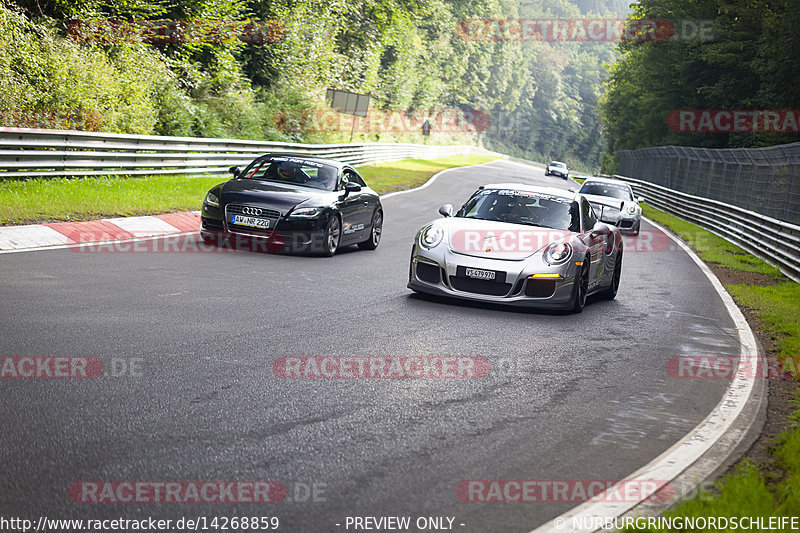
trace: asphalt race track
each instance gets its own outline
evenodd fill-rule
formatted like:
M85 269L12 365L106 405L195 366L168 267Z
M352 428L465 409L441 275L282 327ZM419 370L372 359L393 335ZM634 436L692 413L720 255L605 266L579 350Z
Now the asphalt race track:
M0 460L0 515L32 518L148 518L278 516L281 532L345 532L347 516L454 517L453 529L464 532L529 531L581 502L476 503L460 501L455 490L462 480L612 480L624 478L678 441L717 405L728 381L673 378L666 371L667 360L675 355L738 354L737 330L714 289L691 258L643 223L643 238L653 238L655 250L626 248L621 287L616 301L592 300L581 315L503 309L412 295L406 286L410 249L415 232L446 202L459 206L480 183L509 181L566 186L565 180L544 177L541 169L500 161L446 172L425 189L384 199L385 223L382 243L375 252L346 249L329 259L250 253L79 253L66 249L0 255L0 356L92 356L102 360L108 374L94 379L0 379ZM276 376L272 366L278 356L481 356L493 363L490 375L476 379L287 379ZM274 504L73 503L67 490L81 480L108 481L234 480L282 482L288 489L287 499ZM306 497L305 488L316 484L317 497Z

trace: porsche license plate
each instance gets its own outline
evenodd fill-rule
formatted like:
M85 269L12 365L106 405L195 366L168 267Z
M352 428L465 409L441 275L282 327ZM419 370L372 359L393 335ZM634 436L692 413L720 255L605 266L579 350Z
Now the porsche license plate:
M266 219L253 217L240 215L233 215L231 221L234 224L251 227L263 229L268 229L270 226L270 220Z
M467 277L486 280L495 280L496 276L496 271L478 269L472 268L465 268L465 274Z

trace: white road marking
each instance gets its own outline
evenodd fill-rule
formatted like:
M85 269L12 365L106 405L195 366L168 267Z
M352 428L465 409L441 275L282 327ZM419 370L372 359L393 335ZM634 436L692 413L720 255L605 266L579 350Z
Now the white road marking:
M628 476L624 482L637 481L672 481L708 451L732 426L750 398L755 381L747 375L746 365L741 365L718 404L708 416L683 438L642 468ZM530 533L541 533L550 531L590 533L600 531L600 527L572 527L573 525L596 524L622 516L641 502L588 501L535 529ZM739 331L740 357L753 357L758 351L755 337L744 316L722 284L705 263L684 243L661 225L643 217L646 221L666 234L689 255L707 277L719 295ZM559 528L555 526L556 521L564 526ZM604 499L601 494L598 499Z

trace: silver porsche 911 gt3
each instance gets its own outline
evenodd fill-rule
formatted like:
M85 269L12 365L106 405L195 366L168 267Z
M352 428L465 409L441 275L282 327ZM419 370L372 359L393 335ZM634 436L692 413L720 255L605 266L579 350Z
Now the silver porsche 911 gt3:
M553 188L510 183L481 186L454 215L452 205L443 205L439 211L444 217L424 225L417 234L412 249L408 287L414 291L466 299L513 305L582 311L588 295L598 293L611 300L615 297L620 284L623 250L619 228L599 221L588 200L579 193Z

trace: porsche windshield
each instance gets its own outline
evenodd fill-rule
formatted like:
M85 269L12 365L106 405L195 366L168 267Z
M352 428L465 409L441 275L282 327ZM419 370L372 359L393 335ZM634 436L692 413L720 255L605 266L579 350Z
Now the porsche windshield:
M266 158L256 160L247 167L240 177L242 179L250 179L284 183L331 191L335 189L337 178L337 171L335 167L315 162L289 158Z
M477 219L528 225L573 231L577 231L580 226L579 212L577 208L577 204L567 199L547 194L522 191L500 190L484 190L471 198L457 213L457 217Z
M593 195L611 197L628 201L633 199L629 190L626 186L608 183L592 182L586 182L581 188L579 192L585 195Z

